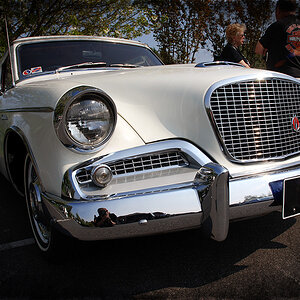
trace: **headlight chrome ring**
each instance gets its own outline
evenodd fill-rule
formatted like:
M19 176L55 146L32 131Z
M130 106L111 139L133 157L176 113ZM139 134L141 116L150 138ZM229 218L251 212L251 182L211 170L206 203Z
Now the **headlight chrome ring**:
M59 101L56 107L54 115L54 126L57 134L61 142L67 147L80 152L89 152L87 153L98 151L110 138L115 128L117 115L114 103L110 97L102 91L91 87L78 87L67 92Z

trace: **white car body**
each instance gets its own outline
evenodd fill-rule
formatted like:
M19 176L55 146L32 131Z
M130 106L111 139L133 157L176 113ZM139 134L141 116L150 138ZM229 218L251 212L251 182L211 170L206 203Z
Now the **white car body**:
M27 44L63 41L103 41L107 43L129 45L149 50L145 45L127 40L91 37L49 37L25 38L14 41L11 48L13 82L10 88L3 87L0 99L0 170L15 186L19 192L23 193L22 185L25 154L29 156L39 181L32 179L25 190L28 206L47 217L47 222L31 216L34 234L41 250L48 251L53 227L80 240L110 239L161 233L199 227L210 236L217 240L224 240L227 235L229 221L255 216L281 209L285 195L285 181L300 176L300 146L298 118L300 114L300 82L296 79L283 74L262 70L248 69L232 64L149 66L137 68L126 68L119 66L79 69L64 69L27 76L25 71L20 69L18 58L18 47ZM93 149L80 149L64 142L65 129L64 116L58 108L61 104L64 110L84 86L83 92L99 93L111 103L111 114L115 109L115 122L113 130L103 144ZM245 158L239 149L237 158L227 148L222 136L221 127L228 131L229 125L225 125L221 109L212 109L211 98L216 99L213 105L222 106L221 102L225 100L227 108L232 103L220 92L224 86L237 87L240 93L232 102L247 98L249 104L249 115L244 107L236 114L244 114L244 119L253 120L257 125L249 124L254 137L245 137L245 144L255 143L256 150L249 150L249 157ZM292 99L293 109L289 108L285 123L276 122L294 136L295 149L283 155L272 155L272 148L264 157L261 150L270 138L264 139L262 132L268 131L267 123L274 127L273 117L284 111L286 107L268 109L261 104L279 91L278 97ZM112 170L117 163L128 164L108 184L101 186L96 184L92 173L101 164ZM97 223L97 210L106 208L106 218L114 220L107 225ZM158 153L172 156L167 167L163 157L158 168L154 166ZM245 82L260 85L261 96L242 86ZM151 167L137 168L141 155L145 161L150 158ZM291 204L294 212L282 217L296 216L299 212L299 201ZM92 172L81 185L76 178L87 172ZM178 153L184 157L176 166ZM232 135L232 140L240 134L237 129ZM19 157L18 147L26 152ZM5 70L2 66L2 85ZM276 99L267 103L270 108ZM222 117L217 120L218 110ZM242 145L244 141L240 138L238 142ZM273 86L269 92L266 86ZM267 109L267 113L260 113Z

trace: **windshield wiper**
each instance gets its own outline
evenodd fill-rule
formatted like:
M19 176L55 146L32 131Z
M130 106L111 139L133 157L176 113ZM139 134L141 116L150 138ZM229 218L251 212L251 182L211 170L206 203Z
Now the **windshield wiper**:
M114 67L129 68L136 68L141 66L137 65L129 64L116 63L114 64L110 64L109 67Z
M67 66L61 67L55 70L55 72L58 72L70 69L88 68L92 67L93 68L102 67L106 67L106 62L87 62L79 64L78 64Z

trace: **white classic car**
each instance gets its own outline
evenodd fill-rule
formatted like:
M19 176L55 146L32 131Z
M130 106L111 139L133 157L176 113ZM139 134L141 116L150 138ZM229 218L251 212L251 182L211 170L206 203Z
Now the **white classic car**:
M0 132L0 170L12 183L18 192L25 195L30 220L36 243L43 252L51 253L58 249L62 233L80 240L106 240L164 233L200 227L205 235L221 241L226 238L230 221L257 216L281 209L283 219L300 214L299 192L300 188L300 80L279 73L247 68L225 62L164 66L148 47L140 43L121 39L79 36L18 38L1 61Z

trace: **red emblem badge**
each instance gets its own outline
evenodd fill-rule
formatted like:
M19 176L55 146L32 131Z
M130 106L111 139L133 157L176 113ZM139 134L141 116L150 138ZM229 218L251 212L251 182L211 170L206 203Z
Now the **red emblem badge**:
M287 30L287 45L285 46L287 50L291 53L294 53L295 51L299 51L300 45L300 25L298 24L292 24ZM296 55L298 55L297 53Z
M300 125L299 120L297 116L294 116L292 119L292 124L293 128L297 133L300 129Z

